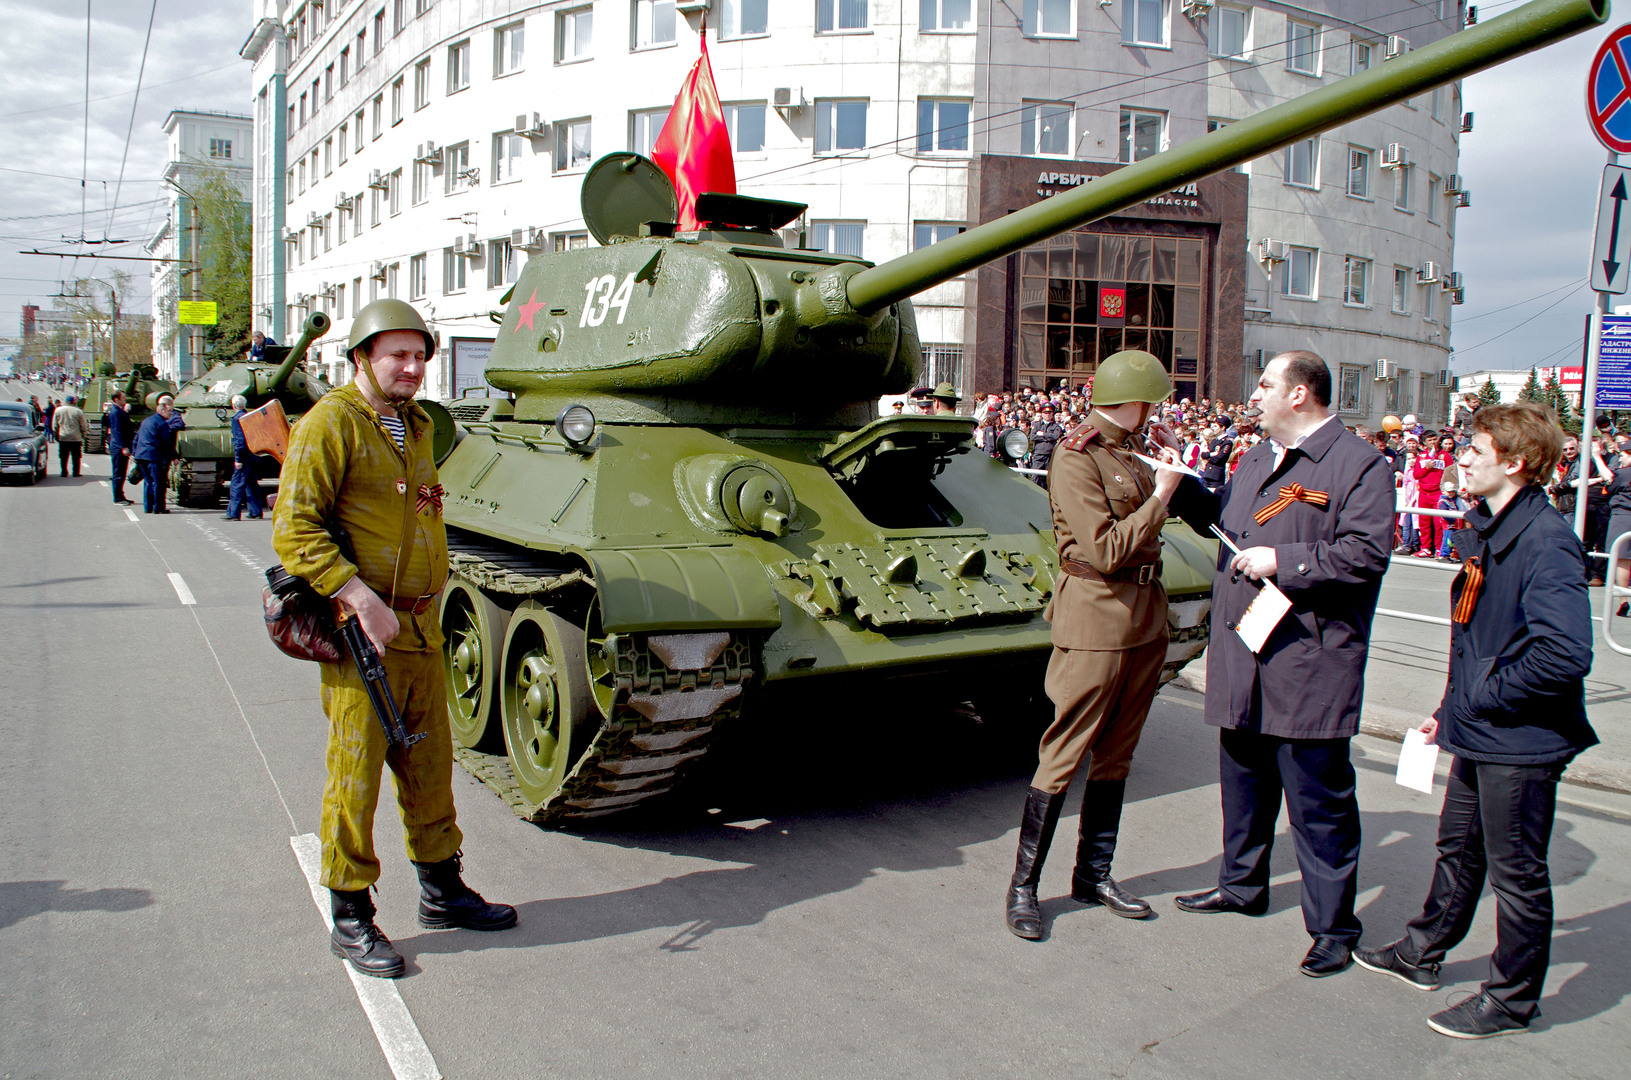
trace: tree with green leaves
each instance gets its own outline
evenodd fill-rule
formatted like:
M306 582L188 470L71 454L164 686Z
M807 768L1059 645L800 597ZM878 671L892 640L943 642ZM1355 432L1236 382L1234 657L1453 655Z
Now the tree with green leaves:
M1536 368L1532 367L1527 380L1520 390L1518 397L1518 402L1542 402L1544 398L1541 385Z
M113 360L118 371L128 371L136 364L151 365L152 338L144 317L141 321L131 318L127 308L131 290L131 274L122 270L113 270L104 278L83 277L64 283L62 309L72 313L79 341L91 343L95 363ZM119 314L117 334L110 343L110 331L113 327L115 306Z
M225 167L191 161L181 207L183 218L176 226L191 236L192 273L184 274L180 298L213 301L217 306L217 323L202 328L205 348L198 360L204 368L238 358L250 339L252 308L252 231L249 201Z
M1480 407L1485 405L1498 404L1502 401L1500 393L1493 383L1492 378L1486 376L1486 381L1477 392L1477 399Z
M1568 394L1563 389L1555 371L1548 375L1542 390L1542 401L1553 409L1557 416L1559 424L1565 431L1578 435L1581 429L1581 420L1573 408Z

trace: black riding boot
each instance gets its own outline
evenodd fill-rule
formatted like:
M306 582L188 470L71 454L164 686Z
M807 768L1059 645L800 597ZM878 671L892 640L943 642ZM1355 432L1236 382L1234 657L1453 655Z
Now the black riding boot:
M1065 797L1065 792L1051 794L1031 787L1027 792L1018 844L1016 868L1008 890L1006 915L1008 928L1016 935L1029 940L1039 940L1043 934L1037 891L1042 866L1047 854Z
M1125 891L1111 877L1110 870L1118 836L1126 781L1089 780L1085 784L1080 820L1080 832L1076 863L1072 878L1072 896L1077 902L1102 904L1116 915L1128 918L1145 918L1151 914L1150 905L1144 900Z
M334 925L331 935L331 952L347 961L359 974L396 979L405 972L405 962L373 921L375 909L367 888L355 891L331 890L331 907Z
M419 908L419 920L422 926L433 929L459 927L481 931L494 931L508 929L517 923L517 914L514 908L507 905L486 903L479 894L468 888L460 877L460 858L455 856L437 863L414 863L421 882L421 898Z

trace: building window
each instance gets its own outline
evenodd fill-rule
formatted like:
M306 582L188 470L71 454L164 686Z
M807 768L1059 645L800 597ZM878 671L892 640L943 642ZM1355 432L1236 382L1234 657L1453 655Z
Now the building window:
M317 185L319 170L319 151L315 146L310 153L310 179L311 185L314 189Z
M652 156L654 144L666 121L669 110L665 108L649 110L631 111L631 150L648 158Z
M402 169L396 169L389 175L389 186L388 191L390 216L398 216L401 211L400 194L402 186Z
M524 139L512 132L500 132L493 135L493 150L492 183L496 185L510 182L521 178Z
M973 0L920 0L920 32L974 32Z
M411 201L413 205L419 205L427 200L433 177L433 166L430 161L415 160L412 169L412 182Z
M817 0L816 32L821 33L852 30L865 30L868 25L867 0Z
M392 0L393 13L392 28L393 36L400 34L405 27L407 21L406 8L406 0Z
M443 248L443 276L444 294L460 293L467 289L467 266L465 256L451 248Z
M676 42L676 17L674 0L634 0L633 35L633 46L636 50L671 45Z
M334 87L334 64L330 63L325 70L323 84L323 100L326 102L332 99Z
M1306 187L1318 187L1318 136L1292 143L1287 149L1285 180L1289 184Z
M292 203L297 193L296 182L296 171L292 166L287 170L286 187L286 202Z
M383 110L384 94L375 95L372 104L372 137L376 140L381 137L383 128Z
M360 191L351 201L353 225L353 236L360 236L362 229L362 216L361 211L363 195ZM377 211L375 215L377 225Z
M208 142L208 157L215 159L232 159L232 144L230 139L210 138Z
M574 120L560 121L554 124L556 139L555 168L557 172L586 167L591 161L592 132L591 121L588 117Z
M326 177L332 174L334 141L333 136L325 139L323 150L323 174Z
M1344 304L1363 306L1368 304L1368 292L1372 260L1350 255L1345 260Z
M427 58L414 65L414 107L415 111L425 108L430 102L430 74L431 60Z
M339 208L337 222L336 237L338 244L342 246L347 243L347 217L351 216L350 203L346 202Z
M1287 43L1286 66L1288 70L1311 75L1319 75L1321 26L1287 19Z
M1040 388L1084 384L1103 358L1125 349L1147 350L1161 360L1185 396L1194 397L1202 339L1204 242L1200 239L1141 236L1082 230L1059 235L1018 253L1017 347L1020 385Z
M1392 301L1392 311L1401 314L1409 314L1409 309L1408 299L1413 272L1410 267L1395 266Z
M351 47L347 46L341 50L339 58L339 82L341 87L348 84L350 76Z
M378 55L384 47L385 36L385 13L382 9L373 16L373 29L374 39L373 54Z
M386 288L386 297L391 298L397 298L398 292L400 263L392 263L387 267Z
M404 79L400 77L393 82L391 89L391 122L393 127L403 120L403 102L405 87Z
M1120 111L1120 152L1118 160L1124 163L1131 163L1153 156L1166 148L1165 128L1166 124L1166 113L1153 111L1124 108Z
M1346 414L1366 414L1368 410L1364 395L1366 369L1360 366L1350 365L1341 365L1339 369L1339 378L1337 398L1338 412Z
M551 250L558 253L567 251L589 248L589 238L587 232L553 233L551 239Z
M291 103L288 107L287 138L292 140L298 126L296 106Z
M1442 188L1442 180L1437 176L1429 174L1426 195L1426 211L1429 222L1439 223L1439 205Z
M1022 103L1021 116L1022 141L1021 154L1037 156L1071 156L1071 128L1074 109L1072 104L1028 101Z
M971 104L968 100L920 98L918 102L918 122L917 149L919 153L967 153L969 146L969 123Z
M297 192L303 193L306 186L306 162L303 155L298 163L298 183Z
M450 194L466 190L471 186L470 145L468 141L444 149L443 156L445 180L445 193Z
M307 117L307 94L302 92L299 99L299 124L303 126Z
M514 283L517 277L517 261L511 242L508 238L489 241L487 245L487 288L500 288Z
M1433 120L1441 120L1441 97L1442 87L1434 87L1430 93L1430 114Z
M334 319L341 319L345 318L346 294L346 286L343 282L335 285L335 308ZM342 244L344 241L344 234L343 229L340 234Z
M1250 23L1250 10L1246 9L1220 6L1214 9L1209 17L1209 46L1213 55L1238 59L1244 59L1248 55Z
M343 165L347 162L349 154L349 123L343 123L339 128L337 142L339 163Z
M410 256L409 265L409 299L421 299L425 297L427 290L427 257L424 253Z
M557 14L556 26L556 61L561 64L590 58L592 44L593 16L592 8L582 8Z
M766 105L763 101L723 105L723 111L732 147L737 154L756 154L764 152L766 127Z
M434 4L435 0L415 0L415 16L425 14Z
M522 69L524 65L525 47L524 22L518 22L495 30L495 48L494 71L495 77L506 75Z
M1167 46L1168 0L1123 0L1122 9L1123 42L1127 44L1162 47Z
M816 153L832 153L864 149L866 145L866 127L868 102L864 100L828 100L816 100Z
M1283 296L1312 299L1316 296L1315 292L1318 249L1290 246L1283 276L1282 287Z
M721 0L720 29L720 38L724 40L767 33L768 0Z
M1409 165L1401 165L1395 169L1395 186L1394 203L1396 208L1402 211L1409 212L1411 208L1410 193L1410 175L1412 170Z
M863 257L864 221L812 221L810 227L810 242L813 249L836 254L850 255L859 258Z
M1356 38L1351 43L1351 74L1358 74L1369 69L1372 65L1373 44Z
M448 94L455 93L468 87L471 79L471 56L470 41L467 39L448 47Z
M1371 157L1371 150L1350 146L1348 152L1347 195L1357 198L1369 199L1369 181Z
M1024 0L1022 15L1022 31L1024 35L1035 37L1075 37L1074 19L1076 0Z
M914 250L930 246L935 243L966 231L966 225L952 222L920 222L914 222L913 243Z

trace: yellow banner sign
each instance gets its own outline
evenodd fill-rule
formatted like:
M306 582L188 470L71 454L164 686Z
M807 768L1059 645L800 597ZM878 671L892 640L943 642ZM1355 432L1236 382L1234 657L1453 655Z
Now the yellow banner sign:
M218 322L217 303L202 301L178 301L178 322L187 325L213 325Z

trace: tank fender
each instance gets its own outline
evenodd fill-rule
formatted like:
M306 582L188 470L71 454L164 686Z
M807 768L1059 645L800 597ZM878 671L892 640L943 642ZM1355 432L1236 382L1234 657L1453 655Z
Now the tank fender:
M744 629L773 629L781 625L780 608L765 570L757 559L730 545L666 547L579 551L591 565L598 588L603 627L607 632L688 631L721 628Z

